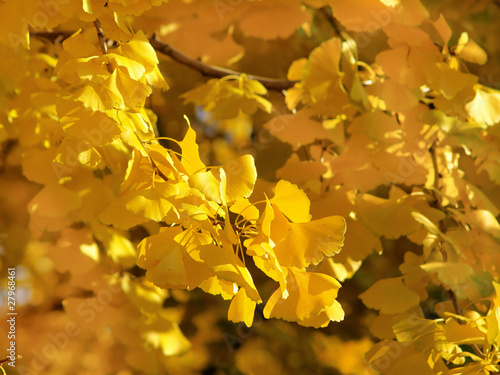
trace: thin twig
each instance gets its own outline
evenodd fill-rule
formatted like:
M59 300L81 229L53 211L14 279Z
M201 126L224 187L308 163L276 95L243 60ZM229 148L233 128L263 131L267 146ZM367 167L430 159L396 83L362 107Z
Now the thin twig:
M341 32L337 21L333 16L332 11L330 7L329 6L325 6L319 9L319 10L330 24L338 36L342 37Z
M101 49L103 54L107 54L108 52L105 35L103 31L99 20L97 18L93 23L96 29L100 46Z
M106 42L106 38L101 26L99 19L96 19L93 23L96 29L99 42L102 53L105 55L108 53L108 50ZM113 68L109 62L107 62L106 65L107 69L109 73L113 73Z
M243 73L240 72L220 67L209 65L202 62L187 55L170 45L162 42L157 39L155 34L149 40L154 49L168 56L174 60L195 70L199 71L202 75L209 76L216 78L221 78L230 75L235 75L239 76ZM294 86L297 81L292 81L284 79L277 79L247 74L248 79L256 80L263 84L267 89L280 91L288 89Z
M475 352L478 356L484 359L485 357L484 353L481 351L477 344L471 344L471 346Z

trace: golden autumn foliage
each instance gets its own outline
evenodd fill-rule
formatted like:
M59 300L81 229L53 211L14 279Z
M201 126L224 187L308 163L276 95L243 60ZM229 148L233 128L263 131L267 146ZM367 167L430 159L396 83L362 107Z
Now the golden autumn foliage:
M498 30L499 4L487 1L357 0L0 0L0 257L4 313L1 337L0 371L6 374L346 374L500 374L500 100Z

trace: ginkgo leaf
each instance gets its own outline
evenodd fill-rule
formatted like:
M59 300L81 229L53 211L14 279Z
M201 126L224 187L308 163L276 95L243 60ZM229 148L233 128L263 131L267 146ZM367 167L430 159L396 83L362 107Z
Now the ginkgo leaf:
M71 84L75 84L82 81L88 81L94 83L102 83L109 75L109 73L102 62L94 56L89 57L85 57L73 59L58 67L57 70L58 77Z
M251 221L257 221L260 215L259 211L248 199L241 197L236 200L229 208L230 211L239 215L246 220Z
M275 117L264 125L264 128L268 129L272 134L283 142L286 142L298 146L312 143L317 139L331 139L331 134L323 127L321 123L310 118L314 113L311 111L303 109L292 115L283 115ZM307 132L303 131L307 128Z
M340 283L332 277L319 273L307 272L289 267L287 278L287 289L290 295L284 300L280 289L276 290L269 299L264 309L264 316L267 318L274 317L289 321L301 321L326 310L326 308L335 304ZM330 311L330 315L340 320L340 311L336 307Z
M446 338L451 342L458 344L477 344L479 345L483 343L485 338L485 334L475 327L469 324L460 324L457 320L453 319L449 319L446 323L444 327Z
M418 97L410 90L404 85L398 83L391 79L389 79L380 84L380 97L385 103L387 109L393 111L404 111L410 109L418 104Z
M312 180L319 180L322 176L328 172L328 168L320 160L314 161L307 160L302 162L296 153L293 153L283 166L276 171L276 177L293 183L302 186Z
M243 264L240 259L236 256L232 250L214 245L209 245L199 246L200 257L216 274L219 277L235 283L244 288L248 297L257 302L261 302L261 298L255 286L251 275L248 270Z
M135 246L130 242L130 240L121 235L117 233L112 233L106 245L106 251L108 255L112 258L115 263L120 264L128 268L134 266L136 262L137 254Z
M135 192L129 192L125 208L135 215L144 217L156 221L161 221L171 210L175 210L173 204L168 198L172 199L179 191L177 184L168 181L166 182L158 182L153 186L147 189L139 190Z
M500 320L500 307L497 303L494 308L490 310L486 318L487 326L487 333L486 338L489 344L498 343L500 340L500 330L499 326Z
M141 107L143 104L145 99L151 94L152 90L149 86L139 81L132 79L129 75L125 73L123 68L119 67L114 70L110 77L103 86L109 88L115 96L121 99L120 102L119 108L129 108L133 109Z
M191 347L191 343L189 341L182 333L178 325L170 321L170 327L161 331L162 332L154 331L146 331L144 334L144 338L146 342L156 348L160 348L164 356L168 356L179 355L185 353Z
M191 175L188 180L191 187L195 188L205 195L207 199L214 201L218 203L222 203L223 201L221 195L220 186L221 182L220 177L220 170L217 168L213 168L208 171L202 171Z
M87 228L79 230L67 228L61 231L61 236L55 244L47 248L48 255L53 258L55 268L61 273L69 271L75 276L85 274L98 265L101 260L99 256L99 249L92 237L91 231Z
M465 109L473 119L479 123L485 123L489 125L492 125L500 121L500 92L485 86L478 84L474 86L475 95L474 99L465 105Z
M424 270L429 273L437 273L439 280L443 283L451 286L460 284L464 284L471 276L474 272L471 266L465 263L457 262L430 262L421 265L420 267Z
M123 67L122 71L127 73L133 80L140 80L144 75L146 70L144 66L138 62L127 57L114 53L108 53L101 58L114 69L113 70Z
M168 291L159 288L155 286L150 282L144 278L139 282L135 282L128 276L121 278L120 283L121 288L128 298L133 303L142 309L149 312L157 312L161 309L163 301L168 295Z
M56 183L52 183L46 185L39 193L35 195L28 205L28 209L30 213L36 213L44 217L50 217L52 218L65 216L80 206L81 202L81 198L78 194L63 186Z
M199 286L204 292L209 293L215 295L220 295L223 299L228 300L232 299L238 291L238 288L236 284L228 280L220 278L214 275L201 282Z
M415 220L413 213L421 215L421 212L432 218L431 222L439 221L444 218L443 213L428 206L426 202L417 196L413 197L407 197L404 194L401 199L394 193L401 190L393 186L391 190L391 195L389 199L380 198L369 194L365 194L358 196L356 203L360 220L377 235L384 236L388 238L396 238L416 232L421 227L421 223Z
M311 221L311 216L309 212L310 206L310 202L306 194L295 185L285 180L279 180L276 186L274 197L270 200L271 204L276 205L280 210L284 214L294 223L305 223Z
M459 57L466 61L482 65L487 62L487 54L477 43L470 39L467 32L463 32L460 37L455 52Z
M100 84L98 85L93 85L89 84L84 86L79 90L75 92L72 98L76 99L82 102L85 108L102 111L111 110L119 107L124 108L123 99L114 91L105 85Z
M180 227L169 227L163 229L160 233L152 236L146 237L138 246L139 255L136 263L141 267L147 270L146 274L149 280L160 287L165 288L182 288L191 290L199 286L204 281L214 276L214 272L200 259L196 252L192 251L188 251L187 246L178 240L186 237ZM205 237L205 243L209 242L211 238Z
M431 375L435 373L429 366L425 353L417 351L412 345L403 345L400 343L391 344L395 341L387 340L383 340L372 347L365 355L367 360L375 371L379 372L383 371L389 374L397 374L406 372L409 369L423 375ZM393 348L396 348L400 354L393 359L387 361L388 351Z
M300 2L294 1L287 3L263 3L258 6L253 7L248 11L244 15L241 19L238 24L244 34L249 37L260 38L265 40L279 38L287 38L304 23L310 21L311 17L310 13L306 11L301 6ZM278 19L275 17L278 12L282 16Z
M57 154L54 161L67 166L75 167L81 165L92 169L96 169L100 166L102 166L102 160L101 155L96 148L92 146L92 144L85 140L76 138L68 135L62 141L57 150Z
M253 158L250 154L242 156L219 167L214 167L207 171L203 171L193 174L189 178L189 182L191 186L199 190L209 199L221 203L231 203L240 198L246 198L251 195L257 176L256 170ZM221 197L221 183L222 181L221 172L224 172L225 184L222 188L225 192Z
M289 267L306 267L312 264L317 264L322 260L324 256L332 256L340 251L344 241L344 234L346 230L346 226L344 218L340 216L332 216L304 223L285 223L278 226L272 227L272 232L281 231L280 241L273 249L280 264ZM273 223L277 223L276 218Z
M382 111L378 110L365 113L355 118L349 126L348 132L353 133L362 132L372 139L377 141L388 142L392 139L388 137L393 134L396 138L400 131L400 127L395 118L387 115Z
M326 42L323 42L321 45L311 52L307 66L307 71L303 80L304 88L310 91L315 96L321 97L329 95L336 91L341 79L342 75L340 71L341 45L340 39L334 38Z
M133 37L130 41L120 44L118 48L114 49L115 53L128 57L131 61L135 61L145 67L145 71L150 72L155 68L159 62L154 49L151 45L149 41L144 34L143 30L139 30Z
M199 171L203 171L207 167L203 163L200 158L199 146L196 142L196 134L186 117L186 119L188 122L188 128L184 137L182 141L179 142L182 152L182 164L188 173L191 175Z
M344 310L339 302L335 300L333 305L325 307L327 308L323 311L318 314L312 314L308 317L303 319L304 320L297 321L298 324L307 327L322 328L328 326L330 321L334 321L339 322L343 320L345 316Z
M247 327L251 327L253 322L256 302L249 298L246 293L244 288L240 288L238 292L233 298L230 305L228 312L228 319L236 323L240 322L244 322Z
M257 173L253 157L249 154L240 156L240 157L221 166L221 167L225 172L227 180L226 185L226 198L227 202L233 202L240 198L248 198L252 193L257 177Z
M383 314L400 314L419 304L420 300L418 294L417 294L404 285L402 277L394 277L396 278L391 278L379 280L367 290L361 294L359 297L367 307L379 310Z

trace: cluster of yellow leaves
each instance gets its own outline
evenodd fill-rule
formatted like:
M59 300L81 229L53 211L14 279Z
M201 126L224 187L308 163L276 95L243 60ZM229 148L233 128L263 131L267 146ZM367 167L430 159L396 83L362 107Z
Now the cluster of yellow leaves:
M139 245L138 265L146 269L148 278L161 288L182 288L190 290L198 287L211 294L220 294L224 299L232 299L228 317L234 321L243 321L251 327L256 303L263 302L245 263L246 255L252 256L256 266L272 279L280 283L280 287L267 302L264 313L267 318L276 317L306 325L327 325L330 320L342 320L343 312L335 298L340 284L330 276L305 271L307 267L337 253L343 244L345 225L343 218L336 216L311 221L308 197L294 185L283 180L277 184L274 197L265 201L262 213L247 199L252 193L257 176L252 156L245 155L222 166L207 168L200 159L194 132L190 127L185 137L180 143L182 158L156 145L146 145L147 156L137 153L129 167L120 195L100 216L103 221L123 229L151 220L168 224L159 233L144 239Z

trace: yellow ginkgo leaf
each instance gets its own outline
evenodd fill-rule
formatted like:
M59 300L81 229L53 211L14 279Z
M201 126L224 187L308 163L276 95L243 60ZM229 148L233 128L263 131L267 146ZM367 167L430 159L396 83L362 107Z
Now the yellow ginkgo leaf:
M369 194L365 194L359 195L356 202L357 208L357 212L361 221L377 235L389 238L396 238L413 233L420 229L422 226L421 222L415 220L412 212L428 218L427 221L436 222L444 218L444 213L429 206L423 197L416 196L408 196L400 189L393 186L390 193L389 199L380 198Z
M465 283L474 273L472 267L465 263L459 262L429 262L431 263L422 264L420 267L424 270L429 273L437 273L439 280L443 283L451 286Z
M238 198L229 208L230 211L239 215L244 219L250 221L258 221L260 214L258 208L251 204L249 200L245 198Z
M200 259L196 251L192 250L196 248L196 244L189 245L181 240L186 238L186 233L179 227L166 227L158 234L147 237L139 243L138 247L139 255L136 263L141 267L147 270L146 275L154 284L162 288L181 288L191 290L199 286L204 281L211 277L215 276L214 272ZM210 237L206 235L204 243L210 242ZM187 246L191 247L189 252Z
M318 314L312 314L308 317L300 321L297 321L298 324L307 327L321 328L325 327L332 321L340 322L344 319L345 313L340 304L336 299L333 304L333 305L325 307L325 310L324 310Z
M311 216L309 212L310 206L310 202L305 192L289 182L281 179L276 185L274 197L270 200L271 204L276 205L280 210L284 214L288 217L288 219L295 223L305 223L311 221Z
M240 157L221 166L224 170L226 175L226 199L228 203L236 201L239 198L248 198L252 193L257 177L257 173L253 157L249 154L240 156Z
M115 53L120 54L144 66L145 71L149 73L155 68L159 62L155 51L146 37L143 31L139 30L133 37L131 40L126 43L122 43L119 47L114 50Z
M179 142L182 152L182 158L181 162L184 167L189 175L199 171L204 171L205 167L207 167L203 163L200 158L199 146L196 142L196 133L192 128L187 117L184 117L188 123L188 128L183 140Z
M378 281L362 294L359 297L367 307L379 310L383 314L400 314L419 304L420 300L418 294L417 294L404 285L402 277L394 277L396 278L383 279Z
M282 2L278 3L261 3L250 8L250 10L245 12L238 24L245 36L264 39L264 40L280 38L286 39L297 29L304 23L311 21L311 16L309 12L303 8L300 2L296 1L291 1L286 3ZM280 14L280 18L276 18L276 14Z
M120 108L128 108L133 109L142 107L145 100L151 93L152 89L144 83L134 80L125 72L123 67L117 67L113 72L104 85L108 87L116 96L121 98L121 104Z
M148 331L144 332L144 341L153 347L161 349L163 355L168 356L181 355L190 349L191 344L187 338L182 333L179 327L176 323L168 321L169 327L160 331Z
M227 248L210 244L199 247L199 256L216 274L219 277L235 283L245 288L247 294L253 301L260 302L261 298L255 286L250 273L238 257L236 256L232 250Z
M117 264L123 265L124 267L129 268L134 266L136 262L137 256L136 247L132 244L130 240L123 236L115 232L111 232L105 245L106 252L113 260Z
M203 193L206 198L210 200L221 204L223 201L221 196L220 185L221 184L220 177L220 172L219 168L212 168L208 171L201 171L191 175L188 181L190 186L198 190Z
M177 211L171 201L179 191L177 184L168 181L166 182L156 182L154 186L136 191L130 191L127 195L126 209L137 216L144 217L156 221L160 221L169 214L170 210Z
M460 37L455 52L459 57L466 61L482 65L487 62L487 54L477 43L470 39L467 32L463 32Z
M219 203L229 204L240 198L246 198L251 195L257 176L253 158L251 155L247 154L240 157L219 167L213 167L208 171L202 171L194 174L189 177L189 184L203 193L209 199ZM225 186L221 187L222 179L225 179ZM221 176L221 171L224 175L224 177Z
M134 280L129 276L125 275L120 280L120 285L127 298L135 305L146 311L154 313L159 311L162 307L163 301L169 294L168 290L160 289L143 277L140 281Z
M31 213L35 213L43 217L49 217L53 218L66 216L73 210L79 207L81 203L81 199L79 195L66 187L56 183L46 184L42 190L35 195L28 205L28 211Z
M478 84L473 87L476 94L473 100L466 104L465 108L469 115L478 123L484 123L488 125L494 125L500 121L500 91Z
M471 323L465 324L460 324L456 319L450 319L446 321L444 328L446 337L452 343L460 345L464 344L468 345L475 344L481 345L485 339L485 334L474 325L471 325Z
M288 297L284 300L281 289L276 290L269 299L264 309L264 316L267 318L280 318L287 321L301 321L315 315L319 314L328 307L334 305L340 285L340 283L332 277L324 274L303 271L293 268L289 268L287 276L287 289L289 293ZM335 312L340 313L335 306L329 313L335 317Z
M331 216L328 217L304 223L281 223L272 227L272 231L277 231L283 233L278 236L282 238L273 249L280 264L289 267L297 267L302 268L310 265L319 263L325 256L332 256L340 251L344 241L344 234L346 230L346 226L344 218L340 216ZM278 223L276 218L273 223Z
M143 65L136 61L132 60L127 57L114 53L110 53L103 56L102 60L111 65L114 71L116 69L119 67L123 67L122 71L127 73L130 78L137 81L143 77L145 73L145 69Z
M228 319L236 323L240 322L244 322L247 327L251 327L253 322L256 302L251 299L247 296L244 288L240 288L237 294L233 298L230 305L228 312Z
M307 66L307 70L303 79L304 88L312 93L316 98L324 98L332 96L339 91L341 79L343 74L340 70L341 48L341 42L339 38L333 38L323 43L311 52Z
M114 91L105 84L101 84L95 85L87 84L73 94L71 98L78 100L87 108L89 109L101 111L111 110L117 108L124 108L123 99L119 94L119 92Z
M314 113L312 111L303 109L294 114L277 116L265 124L264 127L269 130L272 134L282 141L298 146L312 143L317 139L331 139L331 134L322 126L321 122L315 121L310 118ZM307 128L307 132L303 131Z

